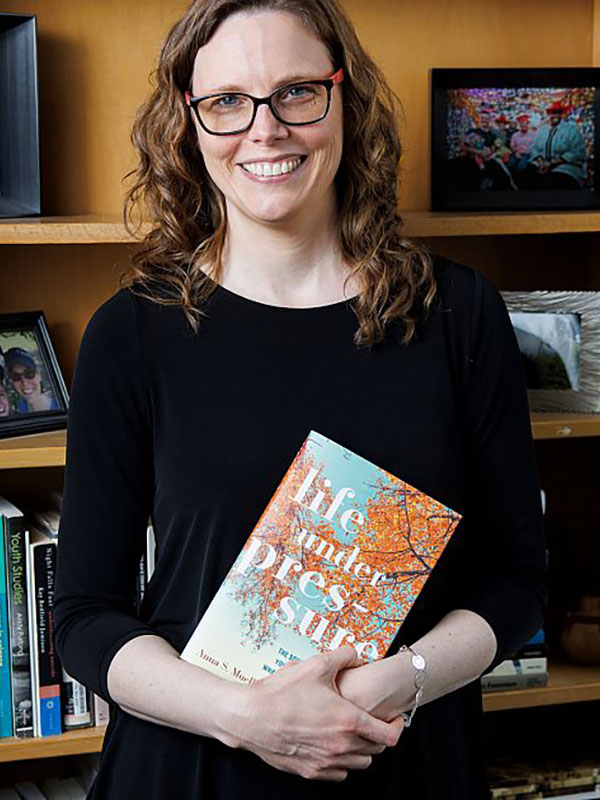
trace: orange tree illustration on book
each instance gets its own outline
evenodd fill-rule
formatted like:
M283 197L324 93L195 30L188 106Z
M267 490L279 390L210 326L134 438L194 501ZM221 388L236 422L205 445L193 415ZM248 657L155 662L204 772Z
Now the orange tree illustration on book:
M401 480L317 434L311 433L298 453L241 552L227 578L230 599L244 607L243 643L256 649L277 642L278 625L290 626L299 634L314 643L315 653L351 642L367 660L382 658L453 533L461 515ZM337 448L337 462L333 465L328 447Z

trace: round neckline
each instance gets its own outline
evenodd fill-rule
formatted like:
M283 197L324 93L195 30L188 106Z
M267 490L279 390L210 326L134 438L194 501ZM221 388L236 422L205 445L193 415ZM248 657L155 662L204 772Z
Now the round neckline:
M351 301L359 296L359 294L353 296L336 302L318 306L296 307L274 305L266 303L246 297L230 290L220 284L216 284L215 293L229 298L241 305L271 311L277 313L315 314L334 310L348 305Z

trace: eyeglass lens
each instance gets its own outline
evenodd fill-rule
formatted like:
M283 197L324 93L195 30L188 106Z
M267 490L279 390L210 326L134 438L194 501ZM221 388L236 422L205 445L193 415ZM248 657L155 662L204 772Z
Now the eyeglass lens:
M19 382L25 378L30 380L34 378L36 374L36 370L32 368L28 368L20 372L12 372L10 376L13 382Z
M326 114L328 102L328 92L325 86L318 84L289 85L273 95L272 104L282 121L291 124L307 124L318 121ZM218 133L233 132L249 126L253 116L253 101L248 97L231 94L224 94L207 98L199 102L197 108L203 124L211 131Z

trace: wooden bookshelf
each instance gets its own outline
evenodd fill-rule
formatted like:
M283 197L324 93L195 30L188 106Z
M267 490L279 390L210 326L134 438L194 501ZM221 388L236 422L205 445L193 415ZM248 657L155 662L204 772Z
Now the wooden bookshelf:
M522 212L442 212L417 211L398 209L404 221L404 233L410 237L459 237L532 234L600 232L600 211ZM126 232L121 215L107 214L20 218L0 220L0 244L115 244L136 242L135 238ZM149 228L149 223L143 223L139 233L145 233Z
M68 732L60 735L44 737L23 738L9 737L0 739L0 763L59 756L92 753L100 752L106 727L107 726L87 728Z
M404 210L398 210L405 222L404 231L408 237L450 237L537 234L582 233L600 231L600 211L547 211L543 212L527 211L493 212L439 212Z
M44 244L104 244L133 242L134 238L127 233L120 215L114 214L44 217L32 217L0 220L0 244L20 245L25 244L39 245ZM142 230L146 230L148 226L144 226Z
M13 469L26 467L65 466L66 430L50 432L0 439L0 469ZM600 414L562 414L550 412L531 412L533 439L553 439L600 436Z
M567 413L547 412L531 412L532 428L534 439L553 439L587 437L600 435L600 414Z
M0 469L7 469L29 467L64 466L65 462L66 442L66 434L64 430L32 434L0 440Z
M488 692L483 692L483 703L484 711L492 711L534 707L595 700L600 700L600 667L586 667L558 660L551 660L549 664L550 677L548 685L543 687L510 691Z
M521 690L483 693L483 707L486 712L588 701L600 699L600 667L586 667L559 661L553 661L550 665L550 681L548 686ZM95 727L65 733L61 735L41 738L20 739L13 737L0 739L0 762L53 757L59 755L68 755L100 752L106 727Z

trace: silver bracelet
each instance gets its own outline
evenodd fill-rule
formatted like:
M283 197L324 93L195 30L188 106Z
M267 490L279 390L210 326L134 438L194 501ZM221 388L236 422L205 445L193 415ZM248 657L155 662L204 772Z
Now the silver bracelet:
M410 726L415 712L422 698L423 692L424 675L426 666L426 662L423 656L415 652L412 647L406 645L402 645L398 652L411 652L411 662L413 667L416 671L415 678L415 686L417 690L412 707L408 712L402 712L405 729Z

